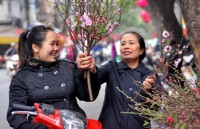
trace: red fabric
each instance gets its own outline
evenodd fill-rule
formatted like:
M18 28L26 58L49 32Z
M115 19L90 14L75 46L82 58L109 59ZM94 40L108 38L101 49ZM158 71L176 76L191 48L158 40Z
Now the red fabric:
M102 129L102 125L99 121L92 119L87 119L88 121L88 125L87 129Z

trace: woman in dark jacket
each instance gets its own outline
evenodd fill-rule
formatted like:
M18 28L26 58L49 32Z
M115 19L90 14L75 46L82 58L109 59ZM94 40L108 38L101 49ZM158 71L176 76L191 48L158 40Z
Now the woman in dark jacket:
M131 101L116 88L118 88L137 102L144 102L144 100L139 96L136 97L136 93L144 95L148 95L143 91L145 90L150 92L153 86L160 87L159 78L154 75L155 71L149 70L142 62L142 60L145 56L145 45L144 40L138 33L134 32L128 32L123 35L121 41L120 49L122 61L118 62L114 60L109 62L104 65L99 67L97 70L100 84L107 83L105 94L105 98L102 110L99 119L102 123L104 129L144 129L145 127L143 126L145 119L139 115L128 113L130 114L120 112L133 112L129 105L134 105ZM79 61L86 61L80 58Z
M58 51L58 39L57 35L52 28L44 26L37 26L29 30L24 32L20 35L19 42L19 70L17 74L13 77L10 85L9 98L9 106L8 110L7 119L11 127L15 129L49 129L43 125L39 124L35 124L27 119L27 116L23 115L11 115L12 109L13 111L12 105L13 103L32 106L36 103L45 103L53 105L57 109L69 109L81 113L85 115L84 111L77 105L76 96L81 100L90 101L87 86L87 82L80 73L79 70L94 67L95 63L89 55L90 62L82 68L78 68L76 64L63 60L64 61L59 61L56 59ZM91 81L93 93L94 98L96 98L100 89L100 85L95 84L97 75L91 69Z

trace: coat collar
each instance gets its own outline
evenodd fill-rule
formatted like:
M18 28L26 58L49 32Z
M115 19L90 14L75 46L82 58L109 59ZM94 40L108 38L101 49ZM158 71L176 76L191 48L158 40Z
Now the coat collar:
M122 72L126 69L131 69L124 61L120 61L117 66L117 69L121 72ZM145 66L143 62L141 62L137 67L132 70L134 70L138 71L142 73L144 73L145 72L147 68Z
M46 68L50 67L54 67L56 65L57 61L53 62L50 63L39 60L34 58L29 58L31 59L27 60L27 64L30 66L37 68L38 67L42 67L40 66L44 67L48 67Z

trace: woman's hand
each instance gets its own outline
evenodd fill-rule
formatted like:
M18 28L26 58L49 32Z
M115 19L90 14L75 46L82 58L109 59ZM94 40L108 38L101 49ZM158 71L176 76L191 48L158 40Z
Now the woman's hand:
M95 60L92 56L87 54L88 53L82 53L78 55L76 59L76 62L79 69L79 70L83 71L82 70L90 69L90 72L95 73L96 71Z
M156 80L156 76L153 74L149 76L143 81L143 89L147 91L151 90L152 89L154 85Z

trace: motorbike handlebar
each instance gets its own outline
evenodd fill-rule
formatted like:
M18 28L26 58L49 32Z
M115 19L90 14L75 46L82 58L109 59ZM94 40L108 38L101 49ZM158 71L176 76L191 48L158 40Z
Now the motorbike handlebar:
M37 112L25 111L12 111L12 115L18 114L23 115L27 115L28 114L33 116L37 116L39 114Z
M34 107L24 105L18 104L12 104L13 110L24 111L36 111Z

